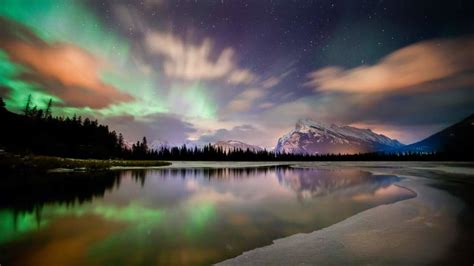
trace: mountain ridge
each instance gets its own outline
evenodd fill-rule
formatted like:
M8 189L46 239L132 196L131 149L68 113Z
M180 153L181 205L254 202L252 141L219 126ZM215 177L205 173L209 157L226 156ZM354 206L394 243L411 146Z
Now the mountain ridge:
M429 136L422 140L406 146L398 151L424 152L434 152L463 153L474 150L474 113L459 122L447 127L444 129Z
M223 149L223 150L227 152L232 151L236 149L246 150L248 149L251 151L256 152L265 150L262 147L246 143L241 141L235 140L221 140L216 142L211 146L218 148L218 147Z
M341 126L334 124L328 124L314 121L310 119L300 119L296 124L294 129L280 138L279 139L275 148L275 152L284 153L312 154L347 153L360 153L377 151L403 147L405 145L396 140L392 139L384 135L376 133L369 129L362 129L350 126Z

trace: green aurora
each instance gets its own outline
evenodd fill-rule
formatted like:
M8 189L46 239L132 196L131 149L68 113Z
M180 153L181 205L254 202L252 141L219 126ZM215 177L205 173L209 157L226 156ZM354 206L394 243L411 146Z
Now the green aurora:
M183 110L179 109L180 113L186 116L210 119L215 118L216 104L212 99L209 89L203 83L175 84L168 88L157 88L160 81L158 74L150 75L139 71L130 54L131 44L129 40L121 37L113 31L108 29L95 14L79 1L65 1L47 0L43 1L11 0L5 0L0 7L0 15L27 26L44 41L49 44L62 43L72 44L107 62L107 69L98 74L103 82L131 95L134 99L129 102L113 104L103 108L95 109L88 107L70 107L60 98L50 93L38 84L22 80L20 75L29 71L28 67L14 62L10 59L5 51L0 50L0 86L10 90L6 99L7 108L18 111L22 110L30 93L34 104L43 109L51 98L56 104L55 113L61 115L70 115L74 114L101 118L126 115L130 115L138 118L148 115L177 112L177 104L183 104L189 106Z

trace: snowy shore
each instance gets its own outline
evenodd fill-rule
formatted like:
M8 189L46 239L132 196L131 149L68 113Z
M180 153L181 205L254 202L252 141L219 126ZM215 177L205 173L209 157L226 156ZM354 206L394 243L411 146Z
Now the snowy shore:
M336 168L347 167L370 171L375 174L394 174L405 178L398 184L417 193L417 197L387 205L382 205L355 215L341 222L320 230L305 234L298 234L277 240L271 245L245 252L239 256L220 263L218 265L369 265L415 265L436 263L446 257L459 237L458 216L465 205L460 198L455 197L446 191L436 188L430 185L444 181L432 178L433 172L437 172L438 176L463 175L467 178L474 178L473 166L469 164L436 163L354 162L349 163L337 162L332 163L297 163L296 167Z

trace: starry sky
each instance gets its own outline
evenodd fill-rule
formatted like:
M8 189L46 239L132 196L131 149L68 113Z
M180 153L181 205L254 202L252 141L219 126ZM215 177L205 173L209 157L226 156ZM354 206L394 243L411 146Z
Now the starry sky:
M55 115L77 115L94 118L120 132L131 142L147 135L149 142L158 141L174 144L191 143L198 144L233 139L269 148L274 147L278 138L290 130L299 118L309 118L317 121L368 128L408 144L421 139L474 113L474 5L473 1L393 0L245 1L217 0L170 1L160 0L125 1L23 0L0 0L0 93L10 110L21 112L30 93L37 107L43 107L53 98Z

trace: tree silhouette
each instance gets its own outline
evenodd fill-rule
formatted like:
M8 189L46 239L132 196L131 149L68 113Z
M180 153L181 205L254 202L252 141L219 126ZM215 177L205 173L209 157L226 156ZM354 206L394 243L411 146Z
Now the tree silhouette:
M24 110L24 114L25 116L29 116L30 115L31 101L31 96L32 98L31 94L29 95L28 96L27 100Z
M0 111L4 111L2 112L6 111L6 105L3 99L3 97L0 97Z
M118 143L116 144L118 144L118 148L124 148L124 139L122 133L119 133L118 139Z
M44 118L50 118L52 115L51 108L52 110L52 100L51 98L48 102L47 107L44 113Z

